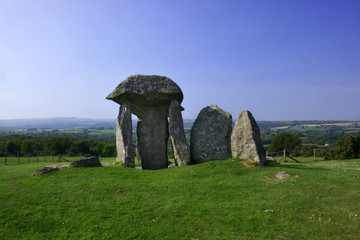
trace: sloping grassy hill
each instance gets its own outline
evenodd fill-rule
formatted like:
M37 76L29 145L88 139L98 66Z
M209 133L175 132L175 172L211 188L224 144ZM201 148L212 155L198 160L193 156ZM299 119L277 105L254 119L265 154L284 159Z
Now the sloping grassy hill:
M33 178L32 174L37 169L44 166L44 163L36 163L13 165L0 165L0 239L234 239L360 239L360 160L310 162L300 158L302 163L285 163L277 166L265 167L245 167L243 161L230 159L202 164L155 171L144 171L120 167L94 168L71 168ZM277 180L274 175L281 171L287 171L292 177L286 180Z

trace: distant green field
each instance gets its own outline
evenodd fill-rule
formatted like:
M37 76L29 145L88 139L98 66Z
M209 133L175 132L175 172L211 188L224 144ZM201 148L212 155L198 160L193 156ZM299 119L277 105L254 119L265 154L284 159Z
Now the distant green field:
M360 239L359 227L360 223L360 160L326 161L313 162L311 158L300 158L300 163L288 162L267 167L245 167L244 161L233 159L211 162L162 170L150 171L113 166L96 168L67 168L47 175L31 177L35 170L48 164L43 162L35 163L6 165L0 164L0 239L234 239ZM291 179L277 180L274 175L281 171L286 171L291 175Z

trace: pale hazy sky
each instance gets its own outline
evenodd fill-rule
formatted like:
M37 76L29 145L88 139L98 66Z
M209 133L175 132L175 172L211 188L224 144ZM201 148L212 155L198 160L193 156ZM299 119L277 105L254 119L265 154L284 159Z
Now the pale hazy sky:
M235 119L241 110L249 109L257 120L360 120L360 0L315 0L309 1L297 0L246 0L162 0L127 0L0 0L0 119L54 117L116 118L119 105L104 99L118 84L132 74L155 74L170 77L182 88L184 95L184 118L195 118L201 109L211 103L229 111Z

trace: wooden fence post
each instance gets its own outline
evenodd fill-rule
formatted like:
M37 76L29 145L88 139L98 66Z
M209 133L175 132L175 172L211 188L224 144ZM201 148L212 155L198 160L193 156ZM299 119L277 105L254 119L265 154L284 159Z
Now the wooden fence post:
M17 157L18 165L20 162L20 154L21 153L17 152Z
M6 166L7 164L7 153L5 151L5 160L4 161Z
M286 149L284 149L284 162L286 162Z
M314 147L314 161L316 161L316 149Z

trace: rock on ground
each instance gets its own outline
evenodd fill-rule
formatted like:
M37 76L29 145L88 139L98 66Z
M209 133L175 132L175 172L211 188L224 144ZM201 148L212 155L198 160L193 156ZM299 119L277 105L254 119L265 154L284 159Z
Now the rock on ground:
M56 167L45 167L37 170L36 171L33 175L33 177L40 175L46 174L52 172L57 171L60 169Z
M80 159L76 160L70 164L70 166L77 167L93 167L102 166L97 156L92 156L94 157L83 158L85 159Z
M264 148L261 140L260 131L256 122L250 111L246 110L240 113L237 119L232 132L231 137L231 145L232 157L250 160L258 162L262 165L264 165L266 161Z
M285 179L290 177L290 176L285 170L284 172L280 172L276 174L276 178L280 180Z
M232 126L232 118L231 114L223 110L215 105L210 105L202 109L194 123L190 135L190 142L191 158L192 162L196 163L200 163L215 160L221 160L231 158L231 148L230 141Z

